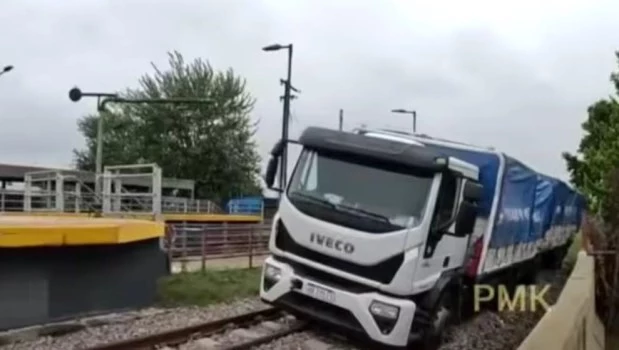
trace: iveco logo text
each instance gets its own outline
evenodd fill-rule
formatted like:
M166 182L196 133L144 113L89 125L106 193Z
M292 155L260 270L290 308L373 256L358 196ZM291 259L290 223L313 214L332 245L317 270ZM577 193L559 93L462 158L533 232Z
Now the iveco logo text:
M341 240L334 239L330 237L314 233L310 233L310 242L319 245L323 246L350 254L354 252L355 248L351 243L345 242Z

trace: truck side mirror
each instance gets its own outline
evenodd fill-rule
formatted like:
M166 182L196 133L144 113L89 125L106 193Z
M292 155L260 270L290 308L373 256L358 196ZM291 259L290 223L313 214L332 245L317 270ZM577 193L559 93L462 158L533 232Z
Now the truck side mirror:
M459 237L465 237L473 232L477 216L478 208L476 203L482 198L483 192L483 186L476 182L466 180L464 184L463 197L459 210L455 219L455 229L454 236Z
M477 205L466 200L463 200L460 205L460 207L455 221L454 236L459 237L465 237L473 232L477 216Z
M280 139L274 146L271 151L270 153L272 157L276 158L280 157L283 153L283 151L285 143L284 141Z
M465 183L463 191L463 201L470 202L477 202L482 198L483 190L483 186L478 183L471 181L467 180Z
M269 189L273 189L273 187L278 166L278 158L274 156L272 156L269 160L266 171L265 178L265 182L267 186Z

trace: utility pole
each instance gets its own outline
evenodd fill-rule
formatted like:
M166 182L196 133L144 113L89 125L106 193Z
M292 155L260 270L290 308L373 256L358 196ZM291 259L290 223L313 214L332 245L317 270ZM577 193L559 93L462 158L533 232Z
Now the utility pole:
M291 85L290 88L290 90L298 94L302 93L301 92L300 90ZM293 94L291 94L290 97L290 101L291 101L298 98L298 96ZM280 79L280 84L286 86L286 80L282 79ZM285 97L285 95L282 95L279 97L280 101L284 101Z
M278 51L284 49L288 50L287 74L287 78L285 81L285 88L283 100L282 136L283 148L281 160L280 183L281 189L285 191L287 179L287 165L288 151L287 142L289 138L289 129L290 109L291 91L292 87L291 82L292 64L293 48L293 44L284 45L276 44L263 47L263 51Z
M285 143L283 149L282 158L281 181L283 191L286 189L287 179L287 174L288 152L287 142L289 138L290 109L291 89L292 56L293 52L293 45L290 43L288 53L288 62L287 77L285 87L284 99L283 103L284 129L285 133L283 139Z
M343 109L340 109L339 112L339 131L342 131L343 129Z

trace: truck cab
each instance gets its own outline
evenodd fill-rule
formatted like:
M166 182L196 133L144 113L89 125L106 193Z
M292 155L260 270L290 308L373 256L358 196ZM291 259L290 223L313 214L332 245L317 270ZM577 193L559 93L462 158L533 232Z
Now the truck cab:
M294 168L287 188L275 188L274 181L284 144L280 141L272 151L265 179L268 187L282 192L279 206L274 218L269 244L270 255L264 263L260 294L263 301L288 310L301 317L307 317L365 335L381 344L400 347L417 340L428 341L441 332L449 316L453 289L462 273L476 219L476 204L482 189L478 182L479 170L476 166L453 157L448 157L428 149L415 140L362 132L351 133L310 126L303 132L298 142L303 148Z

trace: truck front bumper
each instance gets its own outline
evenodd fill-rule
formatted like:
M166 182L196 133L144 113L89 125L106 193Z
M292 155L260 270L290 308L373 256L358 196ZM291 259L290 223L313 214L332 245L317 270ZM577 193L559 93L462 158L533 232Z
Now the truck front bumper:
M356 293L332 286L297 274L289 264L277 260L270 256L265 261L263 267L260 291L260 296L263 301L320 322L337 326L355 332L363 333L376 342L395 347L406 346L409 342L411 331L411 326L416 310L416 304L410 300L390 297L376 292Z

